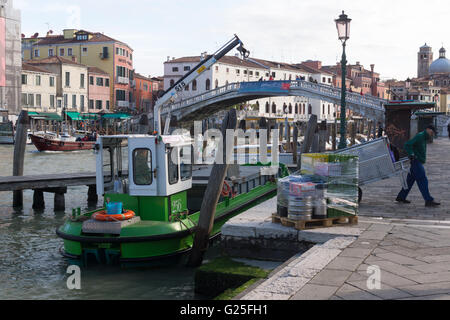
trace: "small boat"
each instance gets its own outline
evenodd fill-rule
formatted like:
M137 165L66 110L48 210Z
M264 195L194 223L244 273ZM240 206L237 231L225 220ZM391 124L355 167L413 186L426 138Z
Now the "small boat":
M14 144L14 134L13 127L11 122L0 122L0 144Z
M67 134L60 135L59 137L53 133L46 133L41 135L34 134L30 134L29 137L34 145L40 152L47 151L69 151L88 150L93 149L96 141L76 141L77 139Z
M213 166L203 165L194 166L190 163L192 143L186 136L175 136L118 135L120 136L99 136L94 149L96 156L96 174L97 194L104 197L104 207L85 213L76 210L55 233L64 240L63 256L85 262L93 259L102 264L113 264L156 263L182 257L191 250L200 215L201 205ZM275 196L277 189L276 178L287 173L272 172L267 175L261 173L262 166L241 166L239 178L226 181L217 206L210 238L216 237L227 220L263 200ZM119 212L112 213L116 218L112 221L105 221L108 216L108 208L109 204L119 204ZM123 141L128 141L125 148Z
M0 144L14 144L14 130L13 125L11 121L8 121L8 111L3 109L0 109Z

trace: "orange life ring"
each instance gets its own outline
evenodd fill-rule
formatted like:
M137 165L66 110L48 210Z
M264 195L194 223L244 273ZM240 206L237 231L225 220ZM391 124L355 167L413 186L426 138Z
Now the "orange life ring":
M117 214L113 215L107 214L107 210L104 210L94 213L92 217L96 220L101 221L121 221L128 220L134 217L135 213L133 211L129 210L125 210L125 212L121 214Z

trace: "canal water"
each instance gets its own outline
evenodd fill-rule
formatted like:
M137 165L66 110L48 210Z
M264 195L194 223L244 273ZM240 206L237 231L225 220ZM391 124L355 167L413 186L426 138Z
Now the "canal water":
M62 256L59 251L63 243L55 234L56 228L62 225L72 208L81 206L82 210L87 209L87 187L70 187L66 196L66 212L53 212L53 194L45 194L45 210L36 213L32 208L33 191L24 191L24 208L18 212L12 208L12 192L0 192L0 299L117 299L192 300L204 298L194 294L194 269L187 268L181 263L169 266L153 267L134 267L123 269L117 267L92 265L81 269L81 290L68 290L67 285L68 275L67 270L71 262ZM24 175L59 173L95 172L95 157L92 151L61 153L50 152L46 153L37 152L34 146L29 145L26 150ZM13 146L0 145L0 176L12 176ZM220 251L217 244L207 252L206 260L218 255ZM98 206L102 205L103 199L99 198Z

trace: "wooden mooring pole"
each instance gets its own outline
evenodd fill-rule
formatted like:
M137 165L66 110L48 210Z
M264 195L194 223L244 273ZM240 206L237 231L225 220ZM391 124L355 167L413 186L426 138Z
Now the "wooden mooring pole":
M214 219L216 208L223 186L224 181L228 166L226 159L227 142L226 135L227 129L235 130L237 126L237 114L235 109L231 109L225 117L222 127L223 144L221 145L223 152L223 164L214 164L203 199L200 212L199 220L194 239L193 246L187 265L190 267L196 267L202 264L204 254L208 247L209 237L213 227Z
M27 130L29 122L29 117L27 111L21 111L17 123L18 123L16 131L15 140L14 150L13 169L13 176L23 176L24 168L24 159L26 146L27 134ZM23 207L23 190L13 191L13 207L17 208L19 207Z

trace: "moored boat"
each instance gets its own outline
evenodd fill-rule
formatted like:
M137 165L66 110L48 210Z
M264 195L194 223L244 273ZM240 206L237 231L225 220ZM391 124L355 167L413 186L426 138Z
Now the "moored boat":
M123 136L100 136L95 146L97 169L97 194L105 198L105 207L79 215L73 214L55 233L64 240L64 255L73 259L79 259L86 262L90 256L100 263L112 264L116 263L125 264L133 262L152 262L179 256L191 250L199 218L201 205L211 172L211 166L197 166L194 171L191 162L191 140L183 136L169 136L125 135ZM258 166L242 167L242 178L226 182L216 209L213 228L210 237L212 238L220 234L220 229L227 220L259 202L276 195L277 186L275 182L278 172L268 175L262 175ZM128 217L121 218L115 211L116 219L104 219L107 213L107 203L120 203Z
M93 148L95 144L95 141L76 141L77 138L66 135L62 135L58 137L54 134L47 133L42 135L32 134L28 134L31 141L40 152L47 151L67 151L88 150Z

